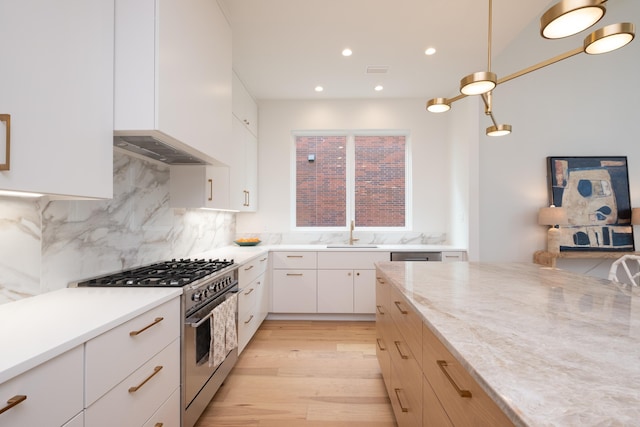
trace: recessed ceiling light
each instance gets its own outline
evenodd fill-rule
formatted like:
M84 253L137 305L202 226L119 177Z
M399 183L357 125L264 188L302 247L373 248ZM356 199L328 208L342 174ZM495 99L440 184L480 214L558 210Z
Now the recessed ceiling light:
M342 51L342 55L346 57L348 57L352 55L353 53L351 49L347 48L346 48Z
M317 92L321 92L325 89L323 87L318 85L319 86L316 86L314 90Z
M436 53L436 49L432 47L430 47L425 50L425 54L429 56L434 54Z
M383 90L383 86L381 85L376 85L374 88L375 91L381 91Z

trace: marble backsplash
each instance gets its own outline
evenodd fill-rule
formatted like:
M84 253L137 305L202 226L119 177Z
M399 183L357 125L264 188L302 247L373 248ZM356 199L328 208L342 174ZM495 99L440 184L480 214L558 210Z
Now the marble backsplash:
M169 206L169 167L115 152L114 157L114 198L109 200L82 200L78 201L38 199L0 198L0 304L33 295L65 287L73 281L165 259L180 258L230 244L235 236L235 213L201 210L174 209Z

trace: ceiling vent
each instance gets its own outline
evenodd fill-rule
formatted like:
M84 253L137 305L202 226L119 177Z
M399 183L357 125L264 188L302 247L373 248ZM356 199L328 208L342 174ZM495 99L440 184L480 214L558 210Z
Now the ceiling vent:
M367 66L366 70L366 74L384 74L388 73L389 67L390 66L385 66L377 65L375 66Z

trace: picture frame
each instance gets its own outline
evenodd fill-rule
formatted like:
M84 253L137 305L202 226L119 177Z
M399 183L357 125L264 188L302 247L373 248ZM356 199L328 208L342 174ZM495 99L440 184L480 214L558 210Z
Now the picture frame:
M560 232L560 251L627 252L635 252L633 232L631 221L631 210L627 156L567 156L565 157L547 157L547 174L550 204L564 207L567 213L568 225L558 225Z

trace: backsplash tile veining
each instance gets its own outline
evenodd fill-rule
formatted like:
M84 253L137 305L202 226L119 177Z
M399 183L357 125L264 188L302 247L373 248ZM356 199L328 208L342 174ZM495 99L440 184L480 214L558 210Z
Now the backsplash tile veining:
M109 200L51 201L44 199L33 201L14 198L0 198L0 304L6 302L65 287L73 281L165 259L185 257L230 244L235 234L235 213L201 210L173 209L169 207L169 167L115 152L114 157L114 198Z

